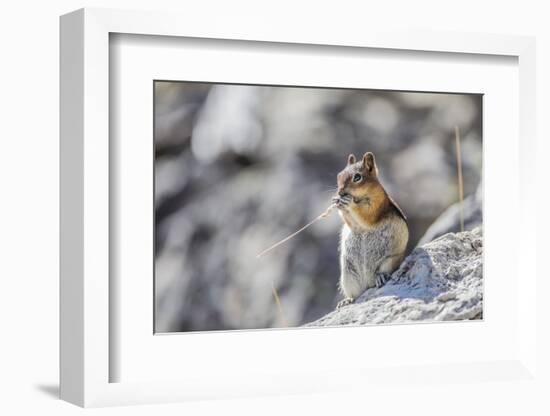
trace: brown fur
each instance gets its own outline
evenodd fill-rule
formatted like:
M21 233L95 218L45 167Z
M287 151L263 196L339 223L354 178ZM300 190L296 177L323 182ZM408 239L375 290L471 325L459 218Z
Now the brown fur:
M361 161L355 163L355 158L352 154L348 159L348 164L345 169L340 172L337 177L338 191L339 195L349 194L353 197L353 201L347 210L342 210L341 214L344 221L350 228L369 228L374 226L381 221L396 215L406 220L405 216L400 208L389 196L378 179L378 170L372 153L366 153ZM360 182L354 182L353 179L355 174L360 174L362 178Z
M337 307L342 307L352 302L367 289L373 287L380 287L399 266L404 257L409 235L406 219L402 211L386 192L378 178L378 171L373 154L368 151L358 163L353 155L349 155L347 167L337 175L338 193L333 199L345 224L342 229L340 245L340 264L341 270L340 287L345 298Z

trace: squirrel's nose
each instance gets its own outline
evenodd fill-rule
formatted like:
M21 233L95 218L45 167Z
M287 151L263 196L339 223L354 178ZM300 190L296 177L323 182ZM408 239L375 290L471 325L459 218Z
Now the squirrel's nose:
M338 191L338 195L341 197L342 197L347 194L346 193L343 189L342 189Z

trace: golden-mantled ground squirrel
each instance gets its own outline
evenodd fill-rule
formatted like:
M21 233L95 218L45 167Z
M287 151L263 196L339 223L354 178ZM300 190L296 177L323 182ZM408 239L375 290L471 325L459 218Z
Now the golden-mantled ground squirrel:
M340 249L340 262L341 274L339 283L340 289L345 298L338 304L338 308L350 304L368 288L383 286L392 274L399 266L404 256L408 241L409 233L405 215L387 193L379 181L377 168L374 155L368 151L358 163L354 155L349 155L347 166L337 176L338 191L333 200L344 223L341 234Z

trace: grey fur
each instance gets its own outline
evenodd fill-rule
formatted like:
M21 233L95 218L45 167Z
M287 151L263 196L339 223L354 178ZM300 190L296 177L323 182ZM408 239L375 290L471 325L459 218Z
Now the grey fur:
M342 229L340 247L340 255L341 275L339 285L341 291L347 300L338 305L341 306L348 304L362 294L366 289L378 286L385 283L384 275L391 274L399 265L403 258L408 238L408 229L406 223L400 216L393 215L368 229L353 230L345 224Z

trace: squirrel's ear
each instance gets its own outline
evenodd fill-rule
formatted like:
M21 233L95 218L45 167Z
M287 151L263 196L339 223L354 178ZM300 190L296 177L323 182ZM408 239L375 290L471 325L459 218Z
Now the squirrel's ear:
M354 155L352 154L351 153L348 157L348 165L356 163L356 159Z
M374 155L372 152L366 152L363 157L362 163L365 168L369 174L377 175L378 171Z

